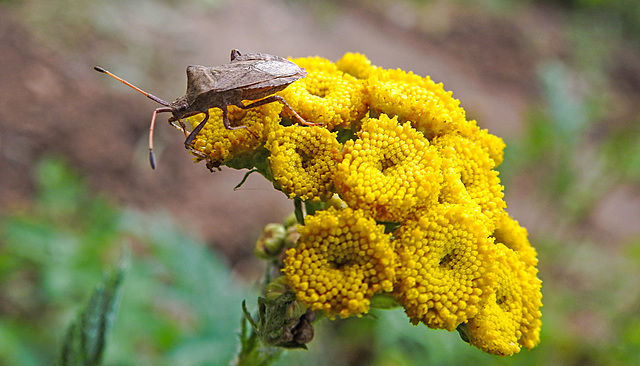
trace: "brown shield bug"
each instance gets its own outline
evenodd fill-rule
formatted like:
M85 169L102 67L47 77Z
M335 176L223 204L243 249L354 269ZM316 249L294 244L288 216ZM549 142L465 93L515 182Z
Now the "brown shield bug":
M170 112L174 115L167 120L171 125L186 132L186 127L181 119L201 113L205 114L203 121L192 130L185 140L185 148L192 150L191 143L209 120L209 108L218 108L222 110L224 126L229 130L244 128L257 138L257 135L246 126L231 126L227 114L227 106L234 105L243 109L251 108L274 102L281 102L300 123L307 125L317 125L306 121L296 113L282 97L274 94L295 81L306 76L306 71L287 59L277 56L259 53L242 55L238 50L231 50L231 63L215 67L193 66L187 66L187 90L185 95L169 103L137 87L123 79L100 67L94 67L95 70L106 74L120 81L138 91L154 101L165 106L154 110L150 124L149 143L150 161L152 168L155 168L155 160L153 152L153 133L157 113ZM254 100L246 105L241 102L245 100ZM176 125L176 120L180 125Z

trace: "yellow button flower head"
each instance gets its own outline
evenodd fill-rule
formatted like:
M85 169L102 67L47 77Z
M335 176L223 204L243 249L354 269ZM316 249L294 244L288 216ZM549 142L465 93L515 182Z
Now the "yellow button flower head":
M317 56L312 57L304 57L290 60L300 67L305 69L308 73L317 71L322 72L333 72L337 69L335 63L327 59Z
M338 69L359 79L365 79L369 77L376 67L371 65L371 61L366 58L366 56L358 53L346 53L341 59L336 62L336 65Z
M297 295L298 300L307 305L313 310L323 310L331 319L336 316L345 317L366 313L370 305L370 300L374 293L392 291L395 272L394 253L390 243L390 235L384 233L384 226L376 224L374 220L366 217L362 211L349 209L339 210L332 207L305 217L305 225L298 228L300 236L296 248L288 249L283 271Z
M207 157L208 160L219 165L239 155L253 152L265 140L268 133L276 127L281 119L279 115L283 107L281 103L272 103L261 106L244 110L234 106L228 106L228 116L231 126L246 126L259 136L259 140L245 129L230 130L225 128L222 119L222 110L215 108L209 109L209 119L207 123L194 140L193 147ZM194 128L201 122L204 115L200 114L184 119ZM246 105L252 101L245 101Z
M364 116L368 108L364 91L364 82L337 69L336 65L328 60L317 57L292 60L309 73L306 77L295 82L279 93L291 106L295 111L308 121L321 124L330 130L337 126L349 128L353 122L357 122Z
M539 324L532 329L532 314L538 314L535 320L539 320L540 295L540 281L527 269L515 251L511 250L501 243L496 243L498 254L495 259L497 266L494 272L497 278L496 290L486 296L477 315L470 320L466 326L470 343L488 353L502 355L510 355L520 351L521 345L531 349L539 342Z
M494 235L496 243L502 244L516 253L519 261L522 262L524 273L520 273L521 284L523 291L522 302L523 300L523 310L522 319L520 323L520 330L522 335L518 342L529 350L539 343L539 336L541 325L541 313L540 309L542 306L541 282L537 277L538 271L536 267L538 263L536 250L531 245L528 239L527 230L520 226L518 222L507 215L504 215L499 223Z
M468 136L469 140L473 141L479 145L489 156L494 162L496 167L500 165L503 161L504 149L506 145L500 137L490 134L487 129L477 129L472 135ZM475 124L477 122L473 121L471 123Z
M394 295L403 306L412 323L422 322L431 328L454 330L460 324L475 316L484 295L491 292L493 284L493 264L492 260L495 256L495 246L492 241L487 226L488 219L480 213L476 204L439 204L426 211L417 222L408 222L394 232L394 244L396 248L398 264L396 275L397 280L394 286Z
M358 139L346 141L341 159L338 165L334 179L337 191L350 207L362 209L377 220L399 222L424 207L436 202L442 179L440 168L441 160L435 148L417 131L408 123L399 125L396 118L391 119L385 115L381 115L379 119L369 119L363 122L361 130L357 133Z
M306 127L295 125L287 127L280 127L270 133L265 146L270 152L269 160L274 179L279 185L281 190L291 198L298 198L302 200L320 201L330 198L332 194L332 176L336 165L333 155L339 151L341 146L336 139L336 134L318 126Z
M483 213L496 224L505 213L506 204L503 200L504 196L497 171L493 169L495 165L494 161L484 149L477 143L458 135L451 134L437 137L432 140L432 145L438 149L443 160L445 180L443 196L447 196L453 203L457 203L456 196L460 199L465 200L469 198L480 205ZM459 190L464 186L464 191Z
M413 126L420 131L429 139L442 135L451 134L461 135L479 143L495 162L496 166L502 163L505 144L499 137L488 133L487 129L481 130L474 119L467 122L464 109L459 106L459 100L452 98L452 92L445 91L441 83L436 84L428 77L421 77L412 73L399 70L387 70L371 65L370 61L363 55L356 53L348 53L335 63L339 69L360 79L367 79L366 91L369 95L370 108L374 115L384 113L392 117L397 115L400 122L411 121Z
M380 113L384 113L390 116L398 116L401 122L411 121L414 127L423 133L429 139L438 136L453 133L469 136L479 129L474 123L466 120L465 111L459 105L459 100L452 98L452 93L444 90L442 84L436 84L428 77L421 77L412 73L401 70L387 70L379 68L374 70L368 80L367 85L371 110Z
M538 262L536 250L531 245L528 239L528 231L507 214L504 214L498 224L494 234L497 243L501 243L518 253L520 260L524 262L527 266L535 268L537 266Z

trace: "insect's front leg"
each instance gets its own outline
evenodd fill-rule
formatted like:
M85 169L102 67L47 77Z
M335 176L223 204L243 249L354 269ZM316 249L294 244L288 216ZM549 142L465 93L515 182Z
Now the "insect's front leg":
M184 121L181 119L174 119L174 117L173 117L168 120L168 121L171 126L177 129L182 131L184 133L185 137L185 139L188 135ZM176 120L179 123L177 124L176 125Z
M187 137L185 141L185 147L195 155L207 161L207 168L210 164L215 168L215 164L212 163L207 155L191 146L192 142L205 125L209 118L209 113L207 109L204 119L200 123ZM186 134L186 127L183 121L179 118L179 122ZM210 171L213 172L213 168L209 167Z
M205 115L204 119L191 132L185 141L185 147L188 149L192 149L191 146L194 140L197 135L202 129L206 124L209 118L209 112L207 109L204 113ZM184 125L183 121L181 124Z

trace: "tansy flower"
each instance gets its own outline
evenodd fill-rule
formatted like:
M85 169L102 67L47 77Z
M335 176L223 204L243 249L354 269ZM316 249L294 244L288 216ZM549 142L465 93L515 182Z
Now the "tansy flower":
M280 119L279 115L283 107L281 103L270 103L256 108L242 109L235 106L228 106L228 116L231 126L246 126L259 136L258 139L246 129L240 129L230 130L225 128L222 119L222 110L215 108L209 109L209 118L204 128L199 132L192 145L195 150L205 156L207 160L218 165L222 164L239 155L246 154L252 154L269 133L279 124ZM200 114L184 119L194 128L201 122L204 115ZM244 103L249 104L250 100Z
M340 145L336 139L336 135L323 128L314 126L308 127L294 125L287 127L280 127L271 132L265 145L270 153L269 160L274 179L279 184L279 188L291 198L316 201L325 200L332 196L332 176L336 164L332 156L340 149Z
M366 56L358 53L346 53L341 59L336 62L337 69L353 76L359 79L364 79L368 78L376 67L371 65L371 61L366 58Z
M540 282L532 272L526 270L525 265L519 258L518 254L501 243L496 243L497 250L495 275L497 281L495 291L486 295L481 305L480 310L466 325L469 343L488 353L502 355L510 355L519 351L522 345L530 349L539 342L539 321L540 293Z
M287 250L283 271L297 296L298 300L307 305L313 310L322 310L331 318L336 316L345 317L362 314L368 311L373 294L379 292L390 292L393 288L395 269L394 253L390 244L390 236L384 233L384 226L376 223L373 219L366 217L362 211L348 208L341 211L332 207L305 217L305 225L299 226L298 231L300 235L296 248Z
M479 144L459 135L451 134L436 137L432 141L432 145L438 149L443 160L443 171L445 183L443 185L443 197L447 197L452 203L463 202L470 199L480 205L483 213L495 223L505 214L506 205L503 199L503 188L498 177L498 172L494 170L495 162L490 157L487 151L483 149Z
M322 72L333 72L337 70L336 64L327 59L317 56L312 57L304 57L290 60L309 73L310 72L315 72L319 71Z
M348 128L363 117L367 111L368 107L364 91L364 82L337 69L335 64L327 60L316 57L292 60L298 65L305 68L308 73L306 77L295 82L279 93L299 115L309 122L319 123L330 130L337 126Z
M502 163L503 159L505 144L503 140L500 137L490 134L487 129L477 129L472 135L468 136L468 139L478 144L489 156L494 162L496 167ZM471 121L471 123L475 124L475 121Z
M537 254L535 248L532 247L528 239L528 231L507 214L503 216L499 222L493 235L495 238L496 243L501 243L513 250L519 255L521 261L522 261L529 267L536 267L538 263Z
M527 230L520 226L518 222L505 214L500 221L493 235L496 242L502 244L517 254L518 259L523 265L523 271L526 272L521 275L523 290L523 310L522 319L520 323L520 330L522 334L518 342L523 346L530 349L539 343L539 334L541 326L541 314L540 309L542 306L541 281L537 278L538 271L536 267L538 263L536 250L532 247L528 239Z
M421 77L412 73L401 70L386 70L381 68L371 67L368 71L369 77L366 90L369 95L370 108L374 113L384 113L390 116L398 116L400 122L410 121L414 128L424 133L425 137L430 140L437 136L442 136L450 134L463 136L479 144L489 155L494 161L496 166L502 163L504 143L499 137L489 134L487 130L481 130L474 119L467 122L465 110L459 106L459 101L452 97L452 92L444 90L443 85L434 83L429 77Z
M459 100L452 98L452 93L444 90L442 84L436 84L428 77L421 77L412 73L401 70L387 70L378 68L373 71L367 81L367 91L369 95L370 106L372 111L398 117L400 122L411 121L413 126L420 131L429 139L438 136L454 133L469 136L479 129L474 123L466 121L465 111L459 105Z
M345 143L342 156L336 170L334 181L338 192L349 207L362 209L377 220L399 222L420 209L436 201L442 180L440 169L441 160L435 148L418 132L408 123L399 125L396 118L391 119L385 115L381 115L379 119L369 119L363 123L356 140L350 140Z
M483 296L492 292L493 280L493 259L495 255L495 246L490 238L490 233L487 227L488 219L480 213L477 204L438 204L425 211L418 221L406 223L394 232L394 244L397 255L396 283L394 287L394 295L403 306L412 323L422 322L431 328L454 330L460 324L476 315Z

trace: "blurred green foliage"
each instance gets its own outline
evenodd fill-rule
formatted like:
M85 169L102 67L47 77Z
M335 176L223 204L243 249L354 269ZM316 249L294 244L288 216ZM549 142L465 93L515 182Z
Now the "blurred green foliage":
M56 365L63 366L73 366L77 365L94 366L101 365L108 335L116 316L121 295L122 283L128 262L128 255L121 262L119 268L104 276L100 283L93 292L89 301L68 328L59 358Z
M229 268L203 245L174 226L168 217L144 215L138 212L120 209L91 194L78 176L58 160L45 160L35 170L39 184L37 197L32 207L8 213L3 217L0 227L0 321L0 365L47 365L58 356L67 327L102 276L103 269L116 263L125 247L129 247L132 253L131 263L123 285L122 305L107 343L105 364L130 365L190 365L227 364L235 354L241 315L240 302L252 294L247 287L231 278Z
M605 103L615 97L612 89L596 87L598 80L590 75L588 70L556 60L548 60L538 67L544 98L543 103L531 111L526 122L526 133L516 141L507 141L504 166L499 167L507 192L523 182L534 191L525 193L531 196L532 211L538 215L528 219L539 226L532 231L531 239L539 254L540 277L543 281L543 332L538 355L539 364L592 365L640 365L640 291L637 287L637 280L640 276L640 237L612 237L613 229L598 226L597 213L600 205L618 187L625 186L635 193L640 192L640 117L610 125L606 119L611 107ZM634 225L633 220L621 212L615 217L626 225ZM587 82L582 88L576 87L578 79Z

